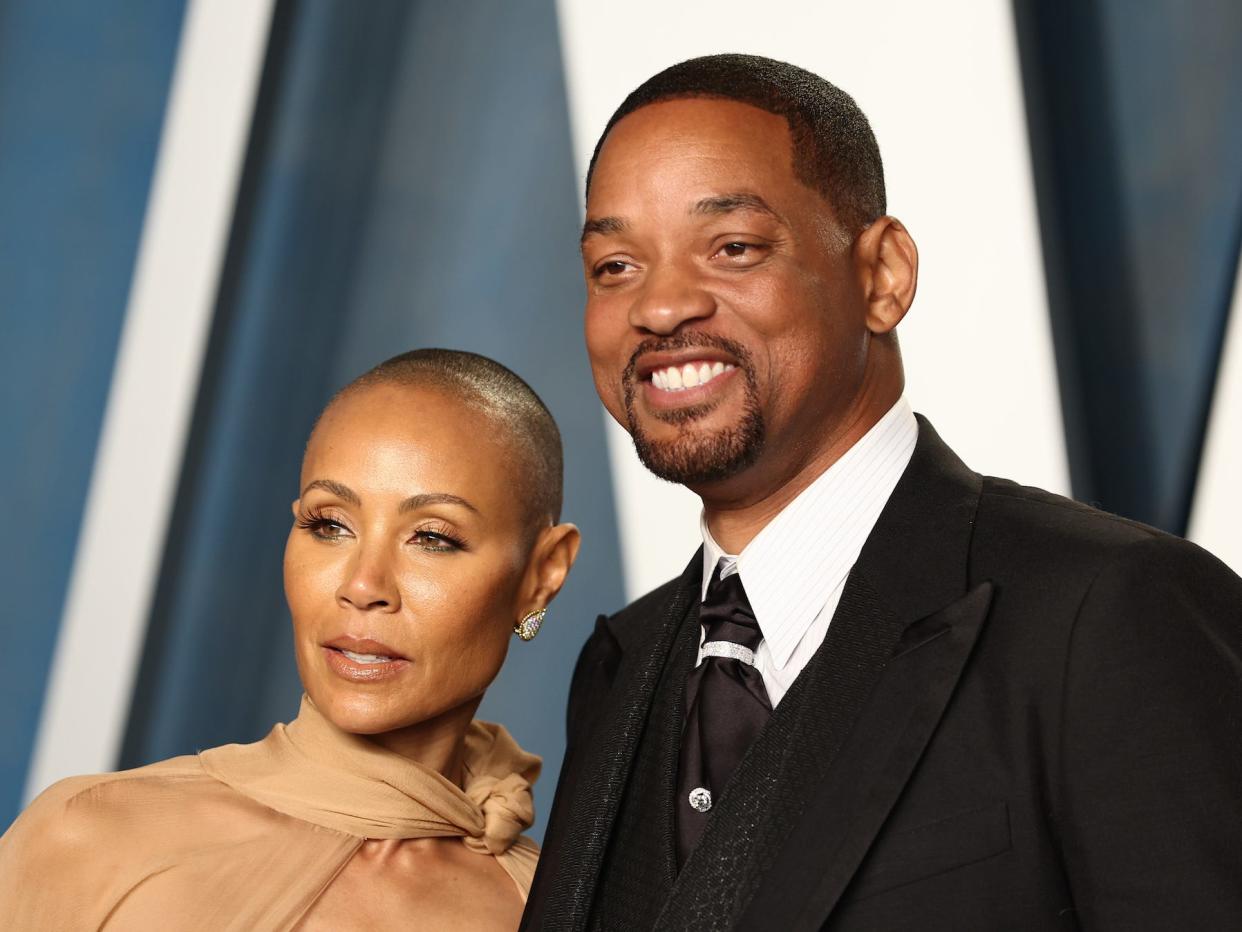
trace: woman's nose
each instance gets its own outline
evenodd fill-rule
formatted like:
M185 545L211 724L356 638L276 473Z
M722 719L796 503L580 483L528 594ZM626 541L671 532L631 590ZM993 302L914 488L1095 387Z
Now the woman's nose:
M716 301L711 292L704 287L691 270L668 266L663 269L650 272L630 309L629 322L632 327L658 335L670 335L688 321L710 317L716 310Z
M392 612L400 609L400 595L388 562L384 555L377 553L369 553L361 547L350 562L345 576L336 594L338 603L345 607L351 607L364 611L383 611Z

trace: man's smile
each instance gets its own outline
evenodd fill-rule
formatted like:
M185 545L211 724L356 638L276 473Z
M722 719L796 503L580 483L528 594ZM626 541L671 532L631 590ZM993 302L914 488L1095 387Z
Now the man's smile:
M730 341L699 336L664 343L662 347L648 343L634 353L623 375L625 392L632 419L634 399L641 394L643 407L658 417L664 412L677 412L683 416L695 409L705 413L735 380L745 352Z
M659 391L677 392L707 384L725 372L734 368L731 364L726 364L718 360L714 362L704 360L691 362L680 366L674 365L653 371L650 375L650 382Z

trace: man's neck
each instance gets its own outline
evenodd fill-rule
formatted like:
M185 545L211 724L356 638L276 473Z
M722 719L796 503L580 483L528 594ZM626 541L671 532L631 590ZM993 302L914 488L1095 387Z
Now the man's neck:
M791 502L844 455L882 419L900 397L899 391L896 396L881 403L864 406L848 418L815 449L804 451L802 456L787 457L785 462L770 463L765 471L764 458L737 476L695 490L702 498L705 520L713 538L728 554L738 554Z

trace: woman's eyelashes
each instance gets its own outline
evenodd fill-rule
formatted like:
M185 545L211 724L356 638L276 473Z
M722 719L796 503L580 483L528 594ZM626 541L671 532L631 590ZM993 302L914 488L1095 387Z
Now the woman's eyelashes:
M425 551L436 553L456 552L469 549L463 537L450 526L441 522L418 526L404 538L405 542ZM295 524L318 539L327 542L336 542L355 538L355 533L343 517L334 515L313 508L299 512Z
M436 528L421 528L414 531L410 538L410 543L430 552L453 552L467 549L465 542L462 538L443 527Z
M298 527L306 530L317 538L327 541L335 541L347 538L353 537L353 531L342 521L316 510L309 510L299 513L296 523Z

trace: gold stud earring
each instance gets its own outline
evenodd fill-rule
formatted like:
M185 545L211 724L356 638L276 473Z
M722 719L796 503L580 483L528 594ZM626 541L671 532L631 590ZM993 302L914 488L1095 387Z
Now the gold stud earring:
M514 633L524 641L531 641L538 632L546 614L546 607L529 612L514 627Z

